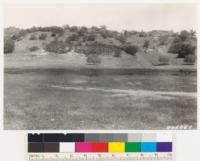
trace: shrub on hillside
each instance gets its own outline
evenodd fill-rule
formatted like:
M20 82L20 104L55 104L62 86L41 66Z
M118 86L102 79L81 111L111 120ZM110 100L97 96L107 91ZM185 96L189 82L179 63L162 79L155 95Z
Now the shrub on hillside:
M143 48L148 48L150 44L149 40L145 40L144 45L143 43Z
M11 36L11 39L14 40L19 40L20 38L19 34L15 34Z
M178 58L184 58L188 55L195 55L196 48L197 47L189 42L179 42L181 43L176 43L171 46L169 50L169 52L173 53L177 53L178 54Z
M195 53L196 47L190 43L181 43L179 47L178 56L178 58L184 58L188 55L195 55Z
M158 45L161 46L166 45L168 38L167 36L161 36L160 38L159 36L159 41Z
M27 33L27 31L25 30L20 30L19 32L14 34L14 35L11 36L11 39L14 40L18 41L22 39Z
M105 40L108 36L106 32L101 32L101 35Z
M38 50L40 49L36 46L32 46L34 47L30 47L29 50L31 52L33 52Z
M39 37L39 40L46 40L47 34L43 33L41 33Z
M117 49L114 51L114 57L121 57L121 50Z
M82 50L82 54L83 53L86 55L94 54L99 55L111 55L118 57L120 57L122 49L112 45L108 45L96 42L92 42L94 43L88 43L88 44L83 46ZM114 55L113 54L114 52ZM116 56L117 55L119 56Z
M61 41L56 40L52 41L48 44L46 45L45 50L49 52L58 53L60 54L63 53L67 52L66 47L67 47L66 44L62 41Z
M124 34L120 34L116 36L116 39L122 44L126 43L127 37L126 38Z
M168 52L171 53L173 53L178 54L180 49L180 47L182 43L179 37L175 37L169 48Z
M100 64L101 62L101 60L97 54L91 54L87 55L87 63L90 64Z
M139 37L146 37L148 35L144 32L142 31L139 33Z
M52 33L51 36L52 37L56 37L56 33Z
M184 62L187 64L192 64L190 65L195 64L196 60L196 56L194 55L188 55L184 58Z
M4 41L4 53L12 53L14 51L15 43L12 39L8 38L5 38Z
M77 41L79 39L79 35L75 33L73 34L68 37L67 37L65 42L67 43L73 41Z
M191 37L191 33L185 30L184 30L182 31L181 31L179 36L182 41L186 41L187 40Z
M70 28L70 32L74 32L74 33L79 31L79 28L76 26L71 26Z
M138 46L132 45L125 45L127 46L123 46L122 48L127 54L134 55L138 52L139 49Z
M29 39L32 40L36 40L38 38L33 34L32 34Z
M171 45L168 52L178 54L178 58L184 58L188 55L195 55L196 49L196 40L192 35L192 33L186 31L182 31L179 35L176 35L176 36L171 44Z
M161 65L168 65L170 61L170 57L166 55L160 55L158 59L158 61L159 61Z
M89 34L88 36L87 34L86 40L89 41L95 41L96 38L94 34Z

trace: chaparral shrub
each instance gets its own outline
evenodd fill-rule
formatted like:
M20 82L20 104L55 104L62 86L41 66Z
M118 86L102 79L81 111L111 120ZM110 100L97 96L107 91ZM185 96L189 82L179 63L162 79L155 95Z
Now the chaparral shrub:
M196 60L196 55L188 55L184 58L184 62L187 64L192 64L190 65L195 64Z
M167 55L160 55L158 59L158 61L159 61L161 65L168 65L170 61L170 57Z
M78 41L79 37L79 35L74 33L75 34L73 34L66 38L65 42L68 43L72 41Z
M100 64L101 62L101 60L97 54L91 54L87 55L87 63L90 64Z
M33 34L32 34L29 39L32 40L36 40L38 38Z
M194 35L193 34L193 33L185 31L183 31L178 35L176 35L176 36L171 44L171 45L168 52L178 54L178 58L184 58L188 55L195 55L196 49L196 39Z
M144 31L140 31L142 32L139 32L139 37L146 37L147 35Z
M39 40L46 40L47 34L43 33L41 33L40 37L39 35Z
M183 43L179 46L178 57L180 58L184 58L188 55L195 55L195 53L196 47L190 43L189 43L185 42L187 43Z
M56 33L52 33L51 36L52 37L56 37Z
M181 31L179 36L182 41L185 41L191 37L191 33L185 30Z
M161 46L166 45L168 40L168 36L161 36L160 38L159 36L158 42L159 40L158 45Z
M123 46L122 48L127 54L134 55L138 52L139 49L138 46L132 45L125 45L127 46Z
M14 40L13 40L9 38L4 38L4 53L12 53L14 50L15 44Z
M95 41L96 37L95 38L95 34L91 33L91 34L85 36L84 39L87 41Z
M48 44L46 45L45 50L49 52L57 53L61 54L67 52L66 48L67 46L65 45L67 44L62 41L54 40L52 41Z
M117 49L114 51L114 57L121 57L121 50Z
M149 40L145 40L144 45L143 43L143 48L146 48L146 50L149 46L150 45Z
M36 46L32 46L34 47L30 47L29 50L31 52L37 51L39 48Z

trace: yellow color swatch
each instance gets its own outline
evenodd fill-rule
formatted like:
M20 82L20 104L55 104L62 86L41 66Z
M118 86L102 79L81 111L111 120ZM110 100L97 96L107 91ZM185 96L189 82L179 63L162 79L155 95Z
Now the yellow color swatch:
M108 152L125 152L125 143L123 142L109 142L108 145Z

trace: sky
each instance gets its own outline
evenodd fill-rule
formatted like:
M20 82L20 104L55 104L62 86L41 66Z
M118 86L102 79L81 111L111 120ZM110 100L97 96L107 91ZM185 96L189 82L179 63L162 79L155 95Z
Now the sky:
M102 4L104 3L94 4L86 4L6 4L4 8L4 26L6 27L13 26L21 28L28 28L34 26L62 26L68 24L71 26L88 26L86 27L106 25L108 29L121 31L122 30L142 30L146 31L155 30L173 30L175 31L197 29L197 6L194 4L180 3L166 4L162 3L158 4L147 4L141 3L129 4L125 3L117 4Z

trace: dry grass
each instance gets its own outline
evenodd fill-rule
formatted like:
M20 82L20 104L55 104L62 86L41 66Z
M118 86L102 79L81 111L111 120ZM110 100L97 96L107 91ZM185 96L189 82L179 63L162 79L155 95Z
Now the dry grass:
M7 129L165 129L169 126L174 126L186 124L191 125L194 130L196 128L197 118L196 87L196 75L190 75L186 76L179 73L175 74L162 72L160 73L153 73L126 75L105 75L93 74L85 75L84 73L80 74L71 74L66 70L54 71L45 69L40 71L33 69L27 72L19 69L12 72L6 72L4 77L5 81L4 106L4 128ZM67 89L58 88L52 87L56 85L63 87L72 87ZM130 91L135 91L130 94L125 94L120 91ZM100 90L84 90L84 89L105 89L108 91ZM81 87L83 90L74 90L77 86ZM137 90L143 90L143 93L137 94ZM189 95L182 95L175 92L185 93ZM159 90L163 93L158 93ZM173 96L171 93L175 93Z

